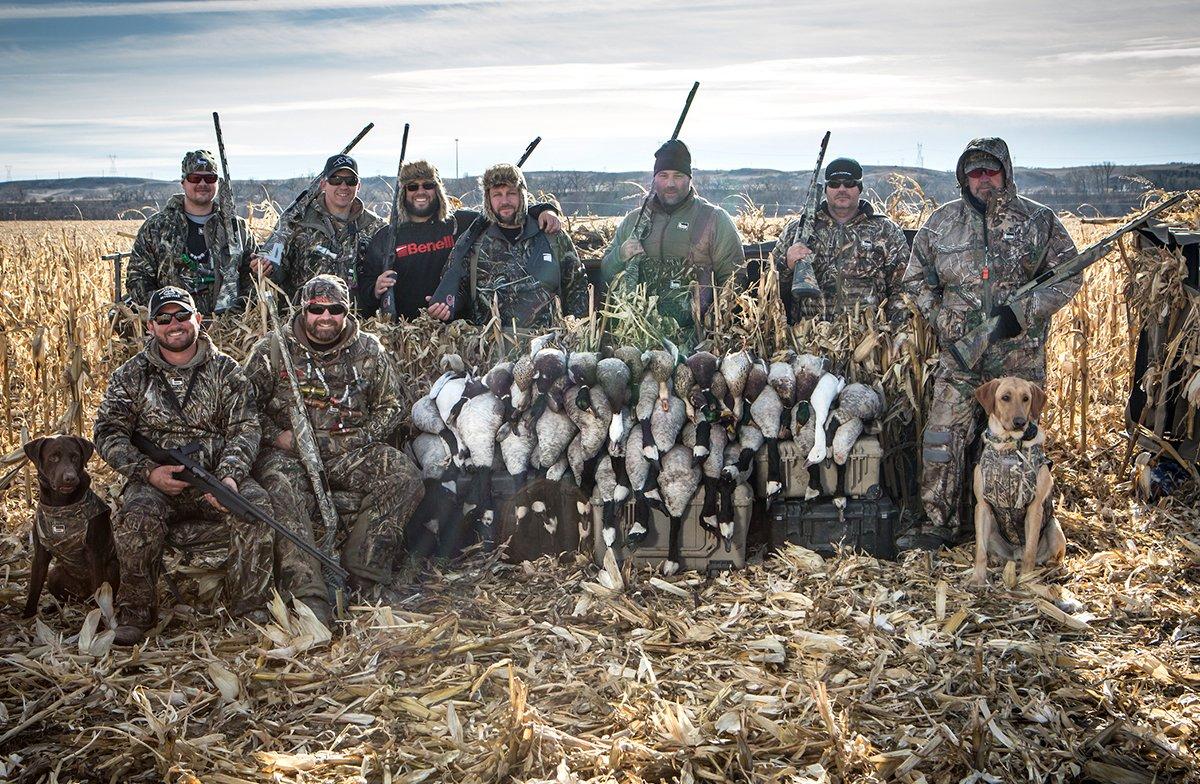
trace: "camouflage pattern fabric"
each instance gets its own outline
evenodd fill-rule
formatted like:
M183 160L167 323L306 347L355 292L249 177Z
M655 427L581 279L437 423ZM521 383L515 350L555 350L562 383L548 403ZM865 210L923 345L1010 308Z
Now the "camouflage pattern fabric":
M1045 339L1051 316L1076 293L1079 281L1067 281L1019 302L1009 302L1010 293L1025 282L1075 255L1076 247L1052 209L1017 195L1010 155L1002 139L981 139L970 142L957 167L958 180L964 196L937 209L917 233L902 285L935 332L941 351L935 371L934 393L923 437L921 493L931 526L943 532L957 529L962 487L966 471L965 450L981 429L982 415L973 398L974 388L988 380L1011 374L1039 383L1045 376ZM1023 330L1013 338L998 341L987 349L978 371L963 372L945 349L986 319L995 305L1010 304ZM1006 175L1002 192L983 210L969 194L964 160L980 151L999 159Z
M986 430L983 436L985 445L978 465L982 475L985 500L991 508L1001 536L1012 546L1022 546L1025 541L1024 521L1027 508L1036 495L1037 477L1041 467L1051 465L1041 444L1025 446L1024 442L994 439ZM1052 498L1046 497L1043 529L1051 522Z
M794 269L787 269L786 252L795 242L801 226L797 218L785 227L770 258L780 271L781 291L791 292L794 279L816 296L802 299L788 316L792 319L818 317L828 321L835 320L858 306L873 309L883 302L889 323L900 325L907 315L900 296L901 280L908 262L909 248L903 232L897 224L885 215L876 213L870 202L860 200L858 213L840 225L829 212L824 202L816 211L811 246L813 254L797 263Z
M213 215L201 228L212 262L209 269L200 268L187 253L188 228L183 194L175 194L168 202L164 209L147 219L139 229L127 269L124 287L127 294L136 304L145 306L154 291L168 285L178 286L192 294L199 312L204 315L212 315L217 299L219 280L239 279L238 297L245 297L252 287L248 260L257 252L257 243L242 217L234 217L235 229L242 241L243 253L240 259L230 261L224 222L219 213ZM236 276L229 268L231 264L237 267Z
M425 493L418 468L402 452L386 444L374 443L325 461L331 491L356 491L364 494L358 510L348 522L339 558L359 589L389 583L396 553L402 544L405 526ZM269 494L277 521L311 541L316 541L313 521L319 519L315 495L308 477L298 457L275 448L264 448L254 469ZM328 594L319 563L280 537L275 544L280 591L297 598L325 600Z
M50 506L39 502L34 522L37 532L38 541L53 557L52 571L57 571L53 580L65 593L78 598L88 598L92 592L90 567L87 552L88 545L87 538L90 522L110 510L94 491L89 489L81 500L66 506Z
M117 597L122 622L148 628L156 611L156 576L169 524L193 517L228 523L232 534L232 562L225 580L232 611L239 613L263 606L269 586L271 532L256 523L246 523L218 513L192 489L170 499L148 483L149 472L157 465L133 445L130 438L136 432L165 448L200 445L193 457L221 479L232 478L247 498L267 512L269 504L261 489L247 477L258 451L261 429L254 409L251 385L235 360L218 350L203 331L195 358L180 368L163 361L155 341L148 338L145 348L114 372L98 410L93 439L102 458L128 481L112 526L122 573L122 586Z
M360 330L356 317L347 315L342 338L329 348L317 351L308 341L303 329L304 312L300 311L284 329L283 342L291 356L322 458L327 461L334 457L389 438L402 420L399 377L377 336ZM257 407L261 420L263 446L270 445L281 432L291 429L290 410L293 398L281 357L274 356L276 338L270 335L255 344L246 360L246 373L253 387Z
M464 261L465 269L470 270L473 264L476 271L475 296L470 300L470 274L463 275L458 294L461 302L470 302L469 317L475 324L486 324L491 318L493 299L498 302L501 323L506 328L535 329L552 326L555 316L555 298L559 299L563 315L585 316L587 312L588 285L585 270L572 241L565 231L551 236L541 232L534 218L526 216L523 229L515 243L506 238L495 223L491 224L471 247ZM459 242L466 242L466 234Z
M284 248L279 268L273 271L272 278L283 289L290 301L296 301L303 284L316 275L324 273L335 275L345 281L353 297L357 299L359 259L365 259L367 246L375 232L386 223L381 218L365 208L364 204L356 198L350 209L349 220L341 220L326 209L323 195L318 195L306 209L298 221Z
M180 447L197 442L201 447L193 457L220 478L232 478L239 484L248 474L258 450L261 430L254 406L250 383L237 362L217 349L207 334L202 331L198 338L200 344L194 359L181 368L164 361L153 338L147 340L145 348L114 372L98 409L93 439L100 457L127 479L145 482L155 464L131 443L130 437L136 431L164 448Z
M208 171L217 172L217 163L216 158L212 152L207 150L196 150L185 153L181 163L181 173L185 178L187 174L197 172Z
M602 261L602 277L608 285L623 271L623 285L630 287L645 283L650 294L658 295L659 311L685 327L692 323L692 283L701 283L701 309L706 309L711 300L711 286L722 286L731 276L744 274L745 258L739 235L728 213L698 196L694 190L674 209L666 210L654 196L650 199L642 225L638 227L638 210L627 214L620 224ZM640 231L644 254L633 259L622 258L621 245L636 232ZM694 232L697 228L703 231L698 237Z
M388 582L395 550L401 543L405 524L424 494L419 472L406 456L384 443L401 421L399 378L376 336L360 331L356 319L348 315L342 339L326 351L315 351L305 336L302 311L295 316L282 341L291 356L331 488L366 493L342 551L343 564L361 582ZM319 518L311 483L299 459L272 446L277 435L291 428L292 393L274 337L269 336L255 345L246 363L263 423L263 451L253 471L269 493L278 521L310 539L314 536L312 521ZM277 546L281 586L296 597L325 598L326 594L318 563L299 552L292 544L281 540Z
M157 622L158 610L157 583L169 530L173 525L200 520L228 531L229 553L223 585L225 603L232 615L238 616L264 608L270 599L273 531L260 523L244 520L214 508L192 487L177 496L168 496L146 482L130 481L120 497L119 511L113 520L113 531L121 572L121 586L116 597L119 624L148 629ZM239 483L239 491L251 504L270 514L270 500L261 485L248 478Z

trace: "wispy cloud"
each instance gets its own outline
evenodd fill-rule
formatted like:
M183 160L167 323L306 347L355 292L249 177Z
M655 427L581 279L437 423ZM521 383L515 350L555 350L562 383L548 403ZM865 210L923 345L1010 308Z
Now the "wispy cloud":
M147 2L104 2L90 3L72 2L58 3L52 2L33 5L0 4L0 19L13 20L58 19L79 19L99 17L144 16L209 13L235 14L329 9L329 0L152 0ZM456 5L471 4L474 0L337 0L337 8L375 8L405 6Z

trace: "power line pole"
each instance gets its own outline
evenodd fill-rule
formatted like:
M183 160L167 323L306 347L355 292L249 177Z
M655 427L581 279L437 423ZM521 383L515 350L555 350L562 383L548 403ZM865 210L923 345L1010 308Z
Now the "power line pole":
M455 180L459 179L459 140L456 136L455 141Z
M920 141L917 144L917 149L916 164L917 168L924 168L923 151L923 145Z
M115 177L117 176L117 165L116 167L117 156L114 154L110 154L108 157L110 161L110 176Z

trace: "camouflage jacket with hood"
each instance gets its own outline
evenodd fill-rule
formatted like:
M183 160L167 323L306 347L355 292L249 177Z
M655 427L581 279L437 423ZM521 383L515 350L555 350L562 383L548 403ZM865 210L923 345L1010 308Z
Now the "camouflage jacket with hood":
M941 347L945 348L982 323L996 305L1010 305L1023 332L1015 337L997 342L988 352L999 356L1020 352L1044 365L1044 343L1051 316L1074 296L1079 282L1068 281L1019 300L1009 300L1012 291L1044 271L1076 255L1075 244L1052 209L1017 194L1010 154L1004 141L995 137L972 140L957 163L956 175L964 197L939 207L918 231L903 279L903 287L932 326ZM964 163L972 153L982 151L1000 160L1005 175L1002 190L986 207L970 194Z
M491 317L493 300L498 303L500 319L504 328L537 329L552 326L555 318L555 299L559 300L562 315L584 316L587 312L588 284L584 267L567 232L548 235L541 231L535 218L529 214L528 201L523 211L523 228L515 241L510 241L501 230L498 218L484 197L484 216L488 221L487 229L467 248L459 247L472 236L465 233L456 243L449 266L454 266L459 253L464 253L461 277L458 282L452 317L469 319L477 324L486 324ZM432 299L443 302L456 276L449 268Z
M659 311L685 326L692 323L691 293L693 281L701 284L701 308L705 309L711 300L710 286L722 286L730 277L744 275L745 258L741 240L732 219L726 211L700 197L693 188L681 203L672 209L663 208L656 195L650 199L643 222L642 246L645 255L635 259L633 269L621 255L621 245L632 236L637 228L639 209L627 214L618 227L611 244L602 260L601 271L605 284L611 284L618 274L625 271L624 286L647 284L648 293L658 295Z
M388 438L401 423L400 378L376 335L360 331L356 317L347 315L342 337L330 347L318 350L311 344L303 330L303 310L284 327L283 342L290 354L322 457L328 459ZM281 432L292 429L289 411L294 397L279 351L277 338L273 333L256 343L246 361L246 372L254 389L257 408L261 415L263 444L271 444Z
M900 294L900 285L908 260L910 251L903 230L887 216L877 212L867 200L860 200L857 213L844 223L838 224L823 201L816 212L811 246L813 254L798 262L794 269L787 269L786 252L793 245L800 226L799 219L791 221L785 228L772 252L772 262L781 270L780 283L786 299L792 290L793 280L799 280L804 288L820 295L816 314L829 321L854 309L858 303L872 309L884 302L888 321L894 325L904 320L905 311ZM810 314L790 313L792 319Z
M227 304L231 307L240 307L239 299L244 297L251 287L249 260L256 252L257 244L242 217L234 217L235 229L241 240L243 249L242 257L236 261L236 270L231 268L224 221L218 207L214 203L214 213L201 229L212 261L211 270L207 271L198 268L187 252L188 221L184 208L184 197L180 193L170 198L163 209L146 220L137 233L125 278L125 291L137 305L146 306L153 291L168 285L180 287L191 293L201 314L210 315L215 308L222 280L238 280L237 290Z
M184 366L174 366L162 358L156 341L149 337L144 349L117 369L112 376L97 413L93 439L100 455L113 469L131 480L145 482L156 464L131 444L131 437L136 431L162 447L171 448L197 443L201 446L194 458L220 478L231 478L240 483L247 475L258 451L261 431L249 381L236 361L216 348L206 332L199 333L197 354Z
M331 214L327 209L322 195L318 195L309 205L298 220L283 250L279 268L273 271L272 278L283 289L290 301L295 301L304 284L315 275L325 273L336 275L346 281L351 293L351 302L357 299L359 265L373 236L384 223L381 218L366 208L362 201L356 197L350 209L349 220L343 220ZM371 285L371 281L361 285Z

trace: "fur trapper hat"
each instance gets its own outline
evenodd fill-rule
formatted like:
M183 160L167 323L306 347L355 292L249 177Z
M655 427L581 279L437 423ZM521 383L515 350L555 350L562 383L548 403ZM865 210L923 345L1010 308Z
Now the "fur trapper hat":
M440 222L446 220L449 214L449 198L443 181L437 168L429 161L422 159L404 163L400 173L400 180L402 187L416 181L429 181L436 184L437 208L432 218ZM402 195L400 202L399 220L403 223L410 220L406 206L407 193Z
M523 223L527 214L530 198L527 185L523 173L517 166L506 163L500 163L489 167L480 179L480 183L483 200L483 211L488 220L495 223L499 222L498 217L492 210L489 197L489 189L501 185L516 186L522 195L522 204L517 219L517 223Z

